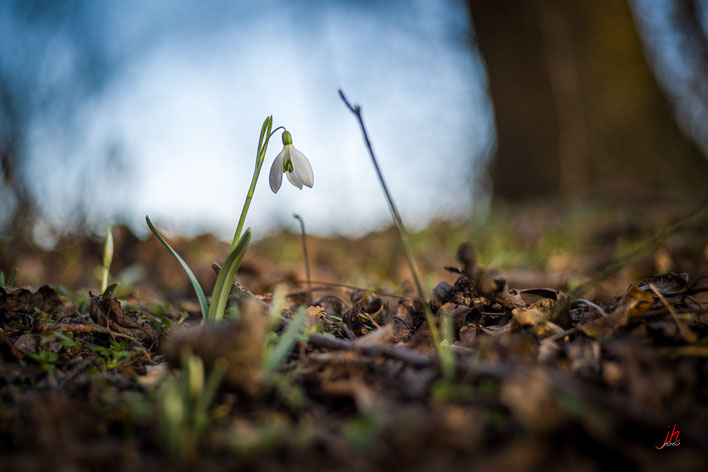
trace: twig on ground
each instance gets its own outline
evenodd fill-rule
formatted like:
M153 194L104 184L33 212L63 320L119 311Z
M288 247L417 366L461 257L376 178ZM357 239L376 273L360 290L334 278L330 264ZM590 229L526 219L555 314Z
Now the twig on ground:
M107 334L113 337L118 337L126 339L140 346L144 346L141 342L131 336L116 332L96 324L81 324L77 323L71 324L57 323L38 321L36 326L39 330L44 331L52 330L52 331L60 329L64 331L70 331L75 334L88 333L92 334L95 333Z
M311 278L310 267L307 249L307 243L306 232L303 218L298 214L293 214L293 217L298 220L299 224L300 224L303 253L305 262L307 283L308 288L312 287L311 286ZM312 301L312 293L310 292L308 296L308 305L311 305Z

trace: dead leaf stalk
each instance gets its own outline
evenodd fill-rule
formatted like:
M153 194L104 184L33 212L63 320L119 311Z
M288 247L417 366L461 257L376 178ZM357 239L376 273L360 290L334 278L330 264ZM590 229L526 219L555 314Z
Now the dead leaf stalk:
M401 242L413 277L420 301L423 305L426 320L430 330L432 339L441 362L449 356L444 351L440 343L440 335L429 306L425 298L417 269L408 237L402 220L382 174L366 129L361 111L361 107L358 105L352 106L340 88L339 93L340 97L349 110L356 116L368 151L387 201L395 225L398 231ZM446 361L441 363L447 377L452 376L452 370Z
M307 240L305 227L303 218L298 214L293 214L293 217L298 220L300 226L304 260L305 260L306 275L307 281L307 287L310 288L311 286L311 278L310 267L307 249ZM309 296L308 304L312 304L312 294L310 291Z

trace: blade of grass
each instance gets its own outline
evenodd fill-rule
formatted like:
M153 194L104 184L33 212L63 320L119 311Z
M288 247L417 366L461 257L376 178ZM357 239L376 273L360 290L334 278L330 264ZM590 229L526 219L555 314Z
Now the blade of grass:
M203 318L206 320L209 313L209 306L203 291L193 272L177 252L169 245L165 239L152 223L148 216L146 216L146 221L151 231L157 238L172 254L180 264L186 273L193 287L198 298Z
M306 313L304 308L300 308L293 319L288 323L280 337L272 352L265 360L265 373L269 379L280 364L290 352L299 338L299 335L306 319Z
M5 277L4 272L0 272L0 285L13 286L17 277L19 270L18 268L15 268L11 273L7 279L5 279Z
M13 286L15 284L16 278L18 274L19 270L18 268L15 268L9 277L7 281L7 285L9 286Z
M209 407L228 369L228 363L224 358L219 358L214 363L208 376L201 395L197 399L195 407L196 414L195 417L195 429L200 436L203 433L208 425L209 421Z
M274 330L280 322L282 312L285 306L285 301L287 293L287 289L286 286L281 284L275 287L270 305L269 316L269 329Z

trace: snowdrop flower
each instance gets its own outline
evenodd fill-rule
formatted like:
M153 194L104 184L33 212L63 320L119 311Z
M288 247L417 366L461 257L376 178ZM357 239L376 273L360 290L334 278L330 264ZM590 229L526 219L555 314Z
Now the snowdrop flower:
M273 192L277 193L281 186L283 173L286 173L288 180L295 186L302 190L303 185L312 188L314 181L314 177L312 168L306 156L292 145L292 141L291 134L287 131L283 131L282 138L284 148L278 155L272 165L269 178L270 186Z

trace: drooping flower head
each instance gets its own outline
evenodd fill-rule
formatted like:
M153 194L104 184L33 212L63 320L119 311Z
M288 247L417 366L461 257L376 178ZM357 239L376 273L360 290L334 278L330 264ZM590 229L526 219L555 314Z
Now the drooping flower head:
M270 170L269 183L273 192L277 193L281 186L283 173L285 173L288 179L292 184L300 189L304 186L312 188L314 181L314 177L312 168L306 156L292 145L292 139L291 135L288 131L284 131L282 135L282 139L284 147L274 161Z

